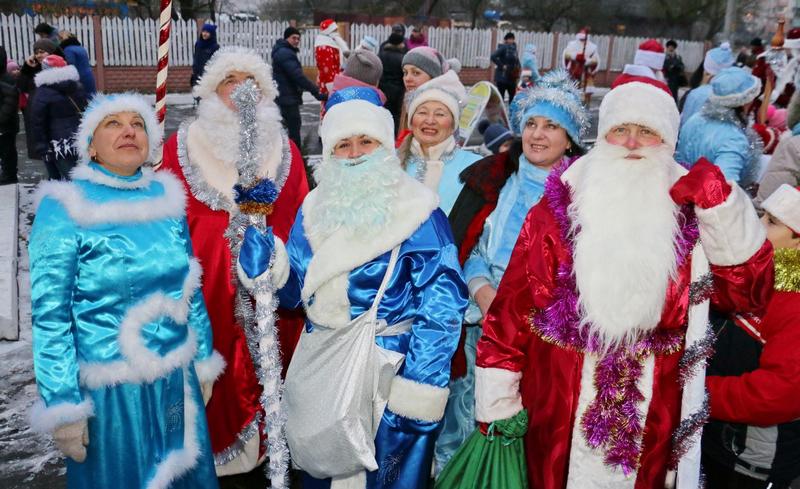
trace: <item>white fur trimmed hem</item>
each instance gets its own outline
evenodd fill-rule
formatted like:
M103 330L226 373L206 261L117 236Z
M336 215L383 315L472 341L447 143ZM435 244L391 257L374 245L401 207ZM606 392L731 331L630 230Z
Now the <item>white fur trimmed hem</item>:
M477 421L490 423L499 420L507 419L515 415L523 409L519 387L522 373L496 368L488 368L476 367L475 376L475 397L476 403L475 412Z
M709 209L695 208L699 224L700 238L705 254L711 264L722 266L729 266L742 264L752 257L761 247L766 239L766 232L758 217L750 200L741 188L735 183L729 182L732 187L732 191L725 202Z
M221 375L225 368L226 363L220 353L215 350L210 356L204 359L195 361L194 366L198 379L201 383L206 382L214 382Z
M40 398L32 407L30 413L30 423L31 427L34 432L43 433L52 432L56 429L61 426L81 420L86 419L94 414L94 406L91 399L87 399L78 404L64 403L57 404L47 407Z
M197 435L197 425L198 407L192 392L191 385L184 369L184 427L183 448L170 452L164 461L157 466L155 474L147 485L147 489L167 489L173 481L177 479L196 466L200 451Z
M421 383L410 380L398 375L393 378L387 407L394 413L407 418L423 421L434 422L442 419L449 394L449 389Z

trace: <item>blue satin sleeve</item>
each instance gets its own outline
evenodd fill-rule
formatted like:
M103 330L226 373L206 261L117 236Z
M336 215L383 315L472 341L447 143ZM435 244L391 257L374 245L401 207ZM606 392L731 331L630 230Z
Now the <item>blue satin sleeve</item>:
M79 273L78 260L80 243L75 225L61 205L53 199L45 197L39 207L32 228L29 246L32 316L33 326L32 330L34 369L39 392L47 407L63 403L79 404L82 400L79 384L79 375L75 339L76 329L73 319L73 298L76 277Z
M213 335L211 325L202 291L202 287L198 287L191 299L188 320L188 324L195 331L197 338L197 352L195 356L195 360L202 360L210 357L213 352ZM187 220L184 217L181 221L181 236L184 240L187 256L193 258L193 252Z
M305 273L308 264L312 256L312 252L309 243L305 237L303 226L303 213L301 208L298 212L294 223L290 231L288 241L285 245L289 262L289 274L287 282L277 293L281 307L289 309L294 309L301 306L302 302L301 292L304 282Z
M412 299L416 313L413 320L412 330L402 376L416 382L445 388L449 382L451 359L458 345L463 316L468 303L468 294L447 218L440 209L431 214L430 222L439 239L439 246L435 249L427 250L424 259L415 261L415 266L411 271L411 283L414 293ZM416 235L410 238L409 245L414 245Z

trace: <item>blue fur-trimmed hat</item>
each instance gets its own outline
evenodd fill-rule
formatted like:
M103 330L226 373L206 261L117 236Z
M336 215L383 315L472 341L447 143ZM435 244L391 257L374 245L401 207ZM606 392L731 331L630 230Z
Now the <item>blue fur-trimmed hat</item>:
M719 106L733 108L740 107L752 101L759 95L761 88L761 83L760 79L752 75L743 69L736 67L730 67L719 72L711 81L712 93L709 97L709 102Z
M156 114L151 104L141 95L131 92L117 94L104 94L98 93L91 101L83 113L79 127L74 139L74 146L83 161L88 162L91 158L89 154L89 147L96 128L107 116L123 112L134 112L139 114L144 122L149 144L149 152L145 162L155 163L160 153L163 134L162 128L157 120Z
M581 95L575 82L571 80L567 72L563 70L553 70L544 75L539 81L536 86L527 93L521 101L516 120L511 122L521 134L528 120L533 117L545 117L556 123L566 131L573 143L582 147L581 141L586 131L589 119L587 110L581 102Z

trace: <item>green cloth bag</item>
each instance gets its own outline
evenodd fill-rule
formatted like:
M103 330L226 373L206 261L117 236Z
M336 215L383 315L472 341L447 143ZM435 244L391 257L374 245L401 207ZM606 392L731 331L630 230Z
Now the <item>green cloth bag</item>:
M490 423L486 436L477 429L471 434L443 469L435 484L435 489L527 489L528 485L523 436L527 432L528 422L527 411L523 409L511 418Z

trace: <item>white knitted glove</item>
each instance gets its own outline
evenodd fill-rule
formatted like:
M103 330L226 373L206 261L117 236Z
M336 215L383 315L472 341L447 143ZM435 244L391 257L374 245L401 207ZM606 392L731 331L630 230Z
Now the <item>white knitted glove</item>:
M88 425L86 419L61 426L54 431L53 435L57 448L68 457L79 463L85 462L86 456L86 447L89 443Z

